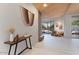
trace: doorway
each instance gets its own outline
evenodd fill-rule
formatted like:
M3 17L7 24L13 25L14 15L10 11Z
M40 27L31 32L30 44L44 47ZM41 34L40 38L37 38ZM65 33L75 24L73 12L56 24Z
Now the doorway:
M41 24L42 28L42 34L52 34L54 31L54 21L50 21L46 22L42 22Z
M71 29L72 35L72 39L79 39L79 17L75 17L75 16L71 19L73 19L72 24L72 31Z

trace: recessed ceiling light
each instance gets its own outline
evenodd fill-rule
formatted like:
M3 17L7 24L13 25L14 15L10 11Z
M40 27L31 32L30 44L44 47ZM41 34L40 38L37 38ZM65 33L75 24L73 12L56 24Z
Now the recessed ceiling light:
M47 4L43 4L44 8L45 7L49 6Z

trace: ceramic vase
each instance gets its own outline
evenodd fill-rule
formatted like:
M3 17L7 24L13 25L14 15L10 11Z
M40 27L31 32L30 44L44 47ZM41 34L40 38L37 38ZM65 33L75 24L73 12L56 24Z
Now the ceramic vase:
M8 40L12 42L14 39L13 34L10 34L10 40Z

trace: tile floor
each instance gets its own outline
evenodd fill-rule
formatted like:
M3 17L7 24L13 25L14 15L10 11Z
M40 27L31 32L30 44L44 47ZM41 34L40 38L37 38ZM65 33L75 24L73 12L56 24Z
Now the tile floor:
M62 37L54 37L49 34L44 34L44 36L45 36L43 41L42 42L38 42L35 47L31 50L28 50L22 53L22 55L78 55L79 53L79 39L65 39Z

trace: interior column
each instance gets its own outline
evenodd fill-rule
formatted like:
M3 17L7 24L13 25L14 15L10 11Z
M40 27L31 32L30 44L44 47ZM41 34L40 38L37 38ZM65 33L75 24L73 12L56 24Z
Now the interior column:
M71 30L72 26L72 21L70 20L72 20L70 15L67 15L63 17L64 23L64 38L68 38L71 39L72 38L72 34Z

